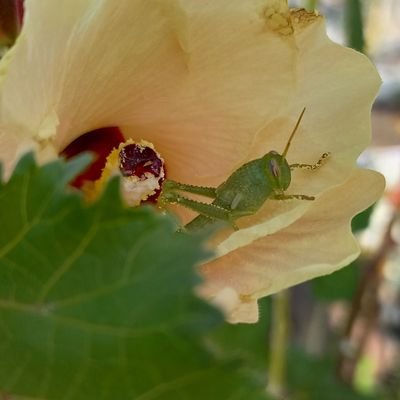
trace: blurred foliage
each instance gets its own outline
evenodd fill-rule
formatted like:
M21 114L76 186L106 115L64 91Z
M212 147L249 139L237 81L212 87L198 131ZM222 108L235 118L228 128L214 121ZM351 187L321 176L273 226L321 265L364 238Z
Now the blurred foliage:
M360 260L355 260L354 262L334 273L314 279L310 282L313 293L318 300L331 302L335 301L344 300L350 301L353 297L356 291L359 282L361 265ZM356 233L368 228L369 220L373 210L373 205L353 218L352 223L352 231Z
M330 302L342 300L346 300L350 301L354 295L359 281L359 262L355 261L348 266L341 269L335 273L317 278L311 281L311 285L313 293L318 300L323 301L330 301Z
M268 343L268 335L271 324L271 297L267 297L259 300L259 320L257 324L239 324L233 325L226 323L215 331L212 335L213 341L222 349L233 355L237 355L246 360L247 364L260 369L265 370L267 365Z
M378 390L378 394L379 400L400 400L400 364L393 371L385 375L381 380L381 384Z
M336 377L334 373L335 369L334 359L326 355L320 358L311 357L304 352L296 348L292 348L289 357L288 380L291 390L290 400L373 400L373 398L368 396L362 395L357 393L348 386L340 382Z
M287 362L287 380L288 400L373 400L373 398L357 393L350 387L340 382L335 373L335 360L329 354L317 359L292 345L289 350L289 356ZM242 324L231 327L227 324L219 328L212 337L213 341L225 352L239 355L246 360L247 364L253 368L265 369L268 362L269 333L271 326L271 299L267 298L260 301L260 320L257 324L247 325Z
M370 207L355 216L352 221L352 231L356 233L361 231L367 228L369 224L369 220L372 214L374 207L375 206L370 206Z

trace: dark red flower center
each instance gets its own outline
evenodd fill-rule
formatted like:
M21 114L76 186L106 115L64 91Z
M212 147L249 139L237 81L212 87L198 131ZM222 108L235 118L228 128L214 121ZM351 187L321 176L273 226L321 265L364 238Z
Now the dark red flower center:
M150 147L137 144L128 144L121 149L119 154L120 160L120 165L119 167L122 175L126 177L132 176L136 176L142 179L146 178L146 173L150 173L157 178L160 177L163 167L163 162L155 151Z
M106 164L107 158L114 149L120 148L119 155L119 169L123 177L137 177L144 182L150 173L156 179L160 188L165 176L165 170L164 161L152 147L148 146L144 142L140 144L131 143L121 146L120 145L126 141L118 127L107 127L88 132L80 136L67 146L60 154L68 159L84 152L89 152L93 154L95 158L93 162L80 174L70 183L73 187L81 188L87 182L93 182L99 179ZM161 189L155 189L155 193L147 198L146 202L156 202Z
M94 155L95 159L88 167L71 182L71 185L80 189L86 181L94 181L100 178L101 174L106 162L107 157L113 149L118 147L125 139L118 127L108 127L91 131L80 136L67 146L60 154L68 159L84 152L90 152Z

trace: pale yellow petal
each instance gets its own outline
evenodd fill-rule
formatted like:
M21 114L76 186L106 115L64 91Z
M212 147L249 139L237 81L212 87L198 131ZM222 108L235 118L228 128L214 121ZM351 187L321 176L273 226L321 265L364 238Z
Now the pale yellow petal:
M230 318L232 322L253 322L256 311L249 313L249 304L256 308L256 299L318 276L330 273L348 264L359 255L359 247L351 232L350 223L352 216L364 209L376 200L382 192L384 183L382 176L376 172L365 170L355 170L346 183L328 191L319 197L304 216L288 227L274 234L257 240L249 245L233 251L202 266L201 271L207 281L203 291L208 296L213 296L228 287L236 291L242 300L243 310L238 306L235 311L235 315Z
M282 152L301 110L306 106L306 112L290 148L287 158L290 163L315 163L324 151L332 154L323 167L317 171L294 170L292 176L292 182L287 192L293 194L317 195L330 188L343 182L349 177L359 155L369 142L371 131L371 107L381 82L378 73L368 58L361 54L333 43L326 35L324 19L303 11L292 12L292 19L295 30L294 36L298 48L296 66L296 83L293 87L289 102L285 108L276 113L276 117L258 134L250 158L258 157L270 150ZM227 237L220 247L221 251L229 251L287 226L301 216L313 203L293 200L289 202L267 201L262 210L253 216L242 219L239 223L241 230Z
M228 175L234 166L243 161L256 134L288 101L295 78L293 71L295 46L292 36L283 35L290 21L286 4L284 0L221 0L210 2L187 0L105 0L100 2L87 0L27 0L25 25L9 62L1 91L0 129L8 135L33 138L59 150L87 131L106 126L121 126L126 136L153 142L165 159L171 177L193 183L217 183Z

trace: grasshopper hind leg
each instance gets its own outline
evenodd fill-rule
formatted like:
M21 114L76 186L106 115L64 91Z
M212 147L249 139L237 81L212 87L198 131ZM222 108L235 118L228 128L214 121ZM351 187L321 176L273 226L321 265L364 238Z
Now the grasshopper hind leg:
M232 210L224 208L218 205L212 203L210 204L200 202L183 196L177 193L173 192L163 193L162 201L165 203L174 204L179 204L200 214L200 215L188 224L185 228L192 226L201 227L201 225L210 225L210 222L215 221L223 221L228 223L235 228L237 227L233 222L235 218L235 212L232 212Z
M191 185L185 184L171 180L165 180L163 184L163 193L173 192L177 190L199 195L211 198L216 198L216 188L212 187L208 187Z

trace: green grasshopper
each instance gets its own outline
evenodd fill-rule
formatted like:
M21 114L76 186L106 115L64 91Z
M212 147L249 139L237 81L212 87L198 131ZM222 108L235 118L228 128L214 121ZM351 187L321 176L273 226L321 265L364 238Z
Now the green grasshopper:
M186 230L195 231L205 228L219 221L228 222L234 229L238 229L234 222L239 218L255 214L263 205L267 199L280 200L287 200L294 199L312 201L316 197L300 194L288 194L284 193L291 183L291 170L298 169L316 170L321 167L331 153L323 153L315 164L288 164L286 156L293 138L299 126L305 111L304 107L299 117L282 154L272 150L260 158L247 162L231 174L225 182L215 188L189 185L170 180L164 181L160 199L161 204L179 204L200 214L184 226ZM214 200L210 204L204 203L182 196L181 191L208 197Z

